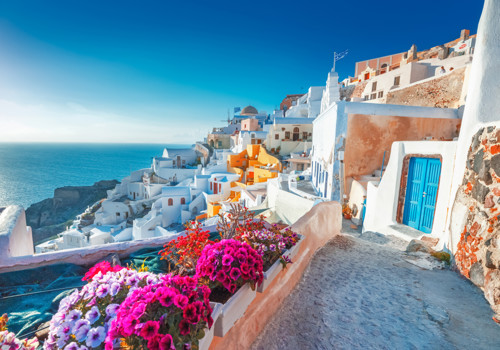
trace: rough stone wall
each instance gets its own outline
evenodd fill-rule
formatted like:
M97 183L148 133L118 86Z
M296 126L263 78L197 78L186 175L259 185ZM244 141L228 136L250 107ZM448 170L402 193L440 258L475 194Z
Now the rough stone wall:
M350 101L354 92L356 85L348 85L350 86L340 88L340 100L343 100Z
M468 207L468 215L457 248L455 256L456 266L462 274L471 280L474 284L483 289L487 299L496 313L500 315L500 227L499 222L500 212L500 129L492 126L479 130L473 137L471 146L468 153L465 173L462 185L459 187L455 202Z
M368 82L367 81L363 81L363 82L358 83L354 89L354 90L351 95L351 98L357 97L359 98L363 97L362 95L365 88Z
M427 81L394 91L388 92L386 102L388 104L408 105L432 107L447 108L459 108L464 80L466 67L462 67L446 75Z

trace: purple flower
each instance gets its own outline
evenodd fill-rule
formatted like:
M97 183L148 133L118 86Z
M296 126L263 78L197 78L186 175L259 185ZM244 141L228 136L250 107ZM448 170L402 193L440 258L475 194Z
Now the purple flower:
M75 331L74 330L75 339L80 342L85 340L87 338L89 330L90 330L90 324L81 324L79 328Z
M102 298L103 298L108 295L109 291L109 288L107 284L102 284L97 288L96 293L97 297Z
M118 309L120 305L118 304L109 304L106 308L106 314L110 317L115 317L116 315L117 309Z
M67 320L67 322L69 322L73 325L82 317L82 313L80 310L74 309L68 313Z
M85 318L91 323L89 324L93 324L101 315L97 307L98 306L94 306L86 313Z
M88 333L86 341L86 345L89 347L96 347L98 346L105 340L106 336L106 332L104 328L105 327L100 326L99 327L90 329Z
M56 334L60 337L69 336L70 332L71 332L72 326L69 322L63 322L58 328Z
M109 292L110 295L113 296L117 295L118 293L121 289L121 285L119 283L115 282L111 285Z
M64 349L65 350L79 350L79 347L77 343L73 342L69 343Z

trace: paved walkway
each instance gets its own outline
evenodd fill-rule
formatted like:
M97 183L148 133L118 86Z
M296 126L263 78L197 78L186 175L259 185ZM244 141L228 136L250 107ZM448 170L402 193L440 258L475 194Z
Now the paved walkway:
M252 349L417 349L500 349L500 326L492 321L493 314L481 291L454 272L446 269L422 269L414 264L419 262L403 253L406 243L373 233L352 233L337 237L318 252L297 287L284 302L282 307L253 345Z

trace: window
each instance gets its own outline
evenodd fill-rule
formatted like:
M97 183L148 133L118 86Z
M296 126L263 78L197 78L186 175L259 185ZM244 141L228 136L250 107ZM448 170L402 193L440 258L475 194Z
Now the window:
M182 160L182 164L185 165L186 163L186 161L184 160Z
M120 213L118 212L116 212L116 216L119 217L120 215Z
M400 76L396 76L394 79L394 84L395 86L399 86L400 84Z
M221 192L221 184L219 184L219 192Z
M173 206L173 200L174 199L170 198L168 200L168 206Z
M279 140L279 134L275 134L275 140Z
M383 96L383 91L379 91L381 92L378 92L378 98L382 98Z
M184 205L186 201L184 197L182 197L181 200L181 205Z
M285 133L285 140L291 139L290 138L290 133L291 132L287 131Z
M218 141L218 147L221 148L222 146L222 141Z
M377 82L373 82L372 85L372 92L376 91L377 87Z
M369 100L369 96L367 95L365 95L364 98L365 101Z
M308 137L308 132L303 132L303 140L306 140Z
M377 94L376 93L372 93L374 94L371 94L370 99L372 100L377 98Z
M214 183L210 182L210 189L212 192L213 188L213 184Z
M176 165L176 161L175 160L171 161L174 163L171 163L175 166Z

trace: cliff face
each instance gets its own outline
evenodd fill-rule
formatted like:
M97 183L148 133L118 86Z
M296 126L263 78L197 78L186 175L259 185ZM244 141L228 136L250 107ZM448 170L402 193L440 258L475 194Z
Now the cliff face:
M27 225L32 227L33 231L33 241L35 245L52 236L65 230L66 226L70 225L75 217L85 211L87 207L104 198L107 196L107 190L113 189L119 182L115 180L105 180L97 182L91 186L68 186L56 189L53 198L49 198L32 205L26 210Z

